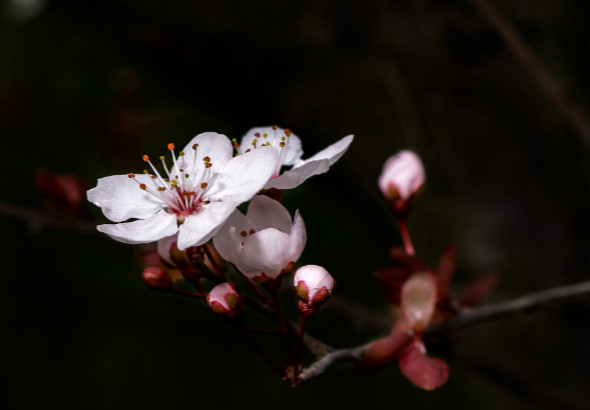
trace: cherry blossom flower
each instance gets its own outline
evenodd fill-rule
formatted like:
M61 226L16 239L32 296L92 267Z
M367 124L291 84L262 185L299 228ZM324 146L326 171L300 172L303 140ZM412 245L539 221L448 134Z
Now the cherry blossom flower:
M290 271L302 252L306 242L306 232L304 223L298 211L292 222L288 211L278 202L264 195L258 195L251 199L246 215L236 210L213 239L214 246L221 256L235 265L238 270L248 278L260 280L273 279L284 273Z
M389 200L400 200L406 202L420 189L424 182L425 176L423 165L419 157L413 151L404 150L393 156L388 159L383 166L383 170L378 180L379 187L385 197Z
M96 187L87 192L88 200L101 208L106 217L117 224L98 225L97 229L122 242L134 244L151 242L177 234L178 238L177 245L180 250L205 243L212 237L239 204L248 200L261 189L273 173L277 159L277 151L271 148L258 149L246 154L233 157L232 145L228 138L220 134L209 132L195 136L177 157L174 151L174 144L167 145L172 157L172 166L167 166L164 156L160 157L165 173L160 173L146 154L142 157L152 170L151 174L146 170L141 174L115 175L99 179Z
M237 140L234 140L234 146L239 153L249 152L259 147L268 146L274 147L279 154L272 177L264 187L266 189L274 188L279 189L289 189L297 187L310 177L327 172L332 165L345 153L353 140L353 135L347 136L305 160L301 159L303 152L300 139L288 129L284 129L276 126L251 128L242 138L241 144L237 144ZM281 174L282 166L292 167Z

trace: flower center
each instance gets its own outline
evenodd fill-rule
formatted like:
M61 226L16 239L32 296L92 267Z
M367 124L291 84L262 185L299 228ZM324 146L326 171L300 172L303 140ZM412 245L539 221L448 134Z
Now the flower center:
M269 137L269 133L260 133L258 132L254 134L254 138L251 142L252 148L247 148L243 153L249 152L253 149L264 146L273 146L279 151L279 155L276 166L271 179L278 177L280 174L281 167L283 166L288 144L290 139L291 133L290 129L281 129L275 125L272 127L273 131L273 135ZM237 139L233 138L232 141L237 154L240 154L240 146L237 142Z
M151 161L148 155L143 155L143 161L149 165L153 173L149 173L147 169L142 172L150 177L151 184L141 183L132 172L128 176L136 181L141 189L147 192L166 205L167 211L176 215L178 224L182 224L187 216L199 211L200 207L209 202L205 197L208 188L212 165L210 157L206 156L202 158L205 168L201 171L197 168L198 158L198 144L192 145L193 155L192 163L186 160L184 152L180 151L178 162L174 152L175 146L171 142L168 147L172 157L172 167L167 166L164 155L159 157L166 175L164 178ZM185 170L181 167L183 163L194 168Z

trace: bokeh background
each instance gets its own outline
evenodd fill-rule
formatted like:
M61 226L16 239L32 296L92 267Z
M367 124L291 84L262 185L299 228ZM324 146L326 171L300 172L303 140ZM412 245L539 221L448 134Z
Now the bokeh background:
M328 408L583 409L590 403L589 382L590 303L584 299L558 308L484 324L456 333L452 347L438 353L452 366L448 384L429 393L412 386L393 365L371 376L358 377L349 363L338 364L321 378L292 390L258 359L239 333L196 302L150 291L141 283L140 247L123 245L84 228L89 224L106 221L97 208L86 204L75 216L56 205L47 184L39 186L39 175L71 174L91 188L101 176L142 170L141 154L161 155L169 141L181 146L199 132L214 131L238 138L252 126L279 124L300 135L308 156L349 133L356 136L350 151L326 174L285 195L284 202L292 212L299 208L307 224L309 241L301 263L323 264L338 280L337 298L387 316L389 311L369 275L387 263L387 248L402 243L375 182L385 158L403 148L412 148L422 156L429 179L409 219L417 253L434 266L445 243L454 242L459 250L459 269L453 291L458 292L471 281L493 271L500 280L486 303L587 279L589 272L590 140L573 123L561 103L540 89L531 67L521 64L478 9L482 2L463 0L165 1L104 0L100 1L4 0L0 14L0 128L4 177L0 191L3 287L2 399L8 408L169 409L255 408L272 409ZM487 0L519 35L584 117L590 114L589 4L581 0ZM378 331L328 305L310 324L310 332L335 347L352 346L380 336ZM84 220L73 226L54 226L24 210L33 210L63 221Z

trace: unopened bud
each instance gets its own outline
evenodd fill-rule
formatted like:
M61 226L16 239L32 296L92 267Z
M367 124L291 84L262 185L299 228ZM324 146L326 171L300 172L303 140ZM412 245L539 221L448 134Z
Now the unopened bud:
M389 158L384 164L382 172L378 180L378 184L382 193L391 204L394 212L397 214L405 214L409 209L409 205L410 201L423 185L425 178L425 172L420 158L413 151L404 150Z
M173 282L169 275L163 268L156 266L152 266L144 269L142 273L142 279L145 284L150 288L154 290L164 291L168 291L173 288Z
M335 285L333 277L329 274L327 270L320 266L314 265L307 265L298 269L294 276L294 284L299 301L298 306L301 313L305 316L313 314L331 295Z
M412 274L405 282L401 290L401 310L404 315L409 327L417 333L422 333L430 322L435 308L437 297L437 292L436 279L432 273L425 271Z
M229 282L216 285L209 293L206 298L209 306L213 311L222 316L230 318L233 318L242 312L242 300L234 284Z

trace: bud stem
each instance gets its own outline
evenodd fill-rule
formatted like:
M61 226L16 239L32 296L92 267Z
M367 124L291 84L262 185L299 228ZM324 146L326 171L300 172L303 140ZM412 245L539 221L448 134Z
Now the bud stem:
M299 326L293 359L292 365L293 367L293 377L291 385L294 386L298 385L300 376L299 365L300 354L301 348L304 332L305 327L307 323L307 318L302 316Z
M400 232L404 245L406 252L410 255L414 255L415 253L414 247L413 247L408 227L407 220L405 217L398 217L398 221Z

